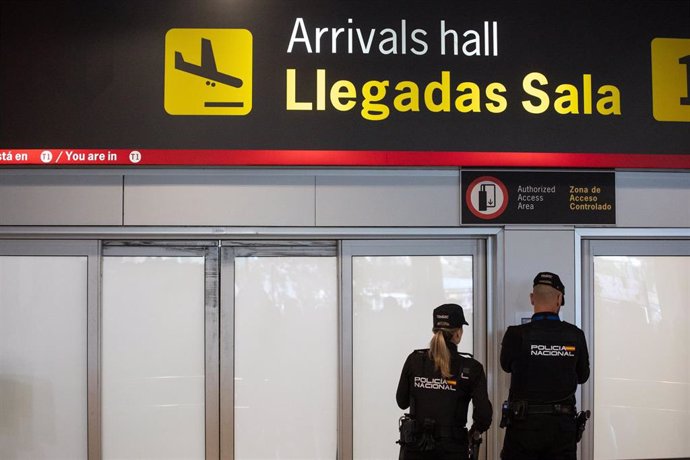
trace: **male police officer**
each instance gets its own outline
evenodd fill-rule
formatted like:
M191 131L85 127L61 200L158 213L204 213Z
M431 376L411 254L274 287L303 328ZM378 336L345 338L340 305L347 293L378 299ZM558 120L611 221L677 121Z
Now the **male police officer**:
M501 458L505 460L576 460L577 435L575 397L577 385L586 382L590 373L588 349L583 332L577 327L560 320L558 314L564 302L564 286L557 274L542 271L535 278L530 296L534 312L530 323L508 328L503 339L500 360L503 370L512 374L509 398L502 423L507 427Z

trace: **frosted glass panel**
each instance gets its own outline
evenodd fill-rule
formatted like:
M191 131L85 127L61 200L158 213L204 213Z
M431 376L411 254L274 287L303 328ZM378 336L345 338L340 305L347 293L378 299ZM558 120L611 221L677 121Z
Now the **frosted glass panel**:
M20 459L33 460L64 460L87 459L87 257L0 257L0 458L10 460Z
M204 404L204 294L204 257L103 257L102 352L102 439L104 459L205 459Z
M398 457L399 447L395 442L397 438L397 420L403 412L396 406L395 395L401 370L407 355L415 349L427 348L432 335L432 310L443 303L459 303L463 308L469 326L465 326L459 351L472 352L473 334L473 285L471 256L386 256L382 257L353 257L353 360L354 372L353 405L353 454L355 459L392 459Z
M335 459L337 445L338 359L337 282L336 259L332 257L240 257L235 259L235 456L237 460L258 459L275 459L316 460Z
M690 257L609 257L594 257L595 298L594 303L594 446L594 459L690 458L690 344L690 312L687 305L690 294Z

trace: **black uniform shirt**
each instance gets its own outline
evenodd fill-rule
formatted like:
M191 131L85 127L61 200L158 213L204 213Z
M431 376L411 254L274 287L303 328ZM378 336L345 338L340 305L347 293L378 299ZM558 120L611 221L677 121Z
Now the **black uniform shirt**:
M429 356L428 349L416 350L409 355L403 367L396 395L397 404L402 409L410 408L410 413L420 420L427 418L434 419L437 426L454 426L465 427L467 422L467 413L470 399L473 403L473 427L482 432L489 428L492 418L492 407L488 398L486 377L482 364L470 357L461 355L454 344L450 343L448 347L451 354L451 378L445 379L435 367L434 362Z
M578 384L586 382L590 374L589 355L583 331L574 325L564 322L555 313L538 313L533 315L531 323L508 327L503 339L500 360L503 370L512 374L509 399L513 401L522 400L541 403L569 402L574 404L574 394Z

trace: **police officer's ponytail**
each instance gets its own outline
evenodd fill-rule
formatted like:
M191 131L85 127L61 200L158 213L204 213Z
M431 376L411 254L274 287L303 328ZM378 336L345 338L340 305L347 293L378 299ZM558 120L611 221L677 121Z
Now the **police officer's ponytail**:
M458 329L437 328L433 328L432 331L434 334L430 342L429 355L434 362L436 369L440 371L443 377L447 378L451 377L450 368L450 363L451 357L450 352L446 343L451 340L451 339Z

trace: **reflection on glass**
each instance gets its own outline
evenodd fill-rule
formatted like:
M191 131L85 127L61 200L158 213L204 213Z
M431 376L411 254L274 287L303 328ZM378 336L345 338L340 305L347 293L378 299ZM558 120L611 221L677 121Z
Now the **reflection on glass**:
M473 285L471 256L367 256L353 258L353 316L354 390L353 415L354 459L389 459L398 457L397 434L397 420L401 413L395 402L395 392L405 358L413 349L426 348L432 335L432 309L443 303L457 303L463 306L469 326L465 326L459 350L472 353L473 331Z
M690 294L690 257L595 257L594 338L595 387L594 392L594 450L596 459L683 458L690 457L690 347L690 316L688 305Z
M205 353L204 335L205 303L204 257L103 257L102 346L102 439L104 459L205 459L204 377Z
M338 364L337 275L335 257L237 257L235 264L235 459L289 459L312 460L335 459L337 444L337 369Z
M55 459L76 460L87 458L87 295L87 257L0 257L0 459L51 460Z

